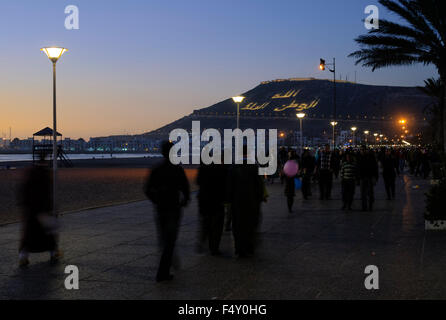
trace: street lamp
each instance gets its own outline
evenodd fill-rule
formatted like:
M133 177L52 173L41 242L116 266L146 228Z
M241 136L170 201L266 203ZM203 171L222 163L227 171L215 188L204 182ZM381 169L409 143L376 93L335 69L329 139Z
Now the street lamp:
M373 136L375 137L374 142L375 146L377 143L378 138L376 137L378 137L378 133L374 133Z
M368 143L368 136L370 132L370 131L367 130L365 131L364 132L366 139L366 146Z
M380 134L379 137L380 145L383 145L383 140L384 134Z
M56 198L56 194L57 186L56 188L57 178L57 126L56 101L56 64L58 60L67 49L60 47L47 47L39 49L44 52L52 62L53 66L53 213L56 217L57 213L56 205L57 203Z
M338 123L339 122L332 121L330 124L332 125L333 129L332 133L333 145L333 151L335 148L335 128Z
M320 61L319 69L322 71L324 71L326 70L326 66L331 66L334 68L332 69L328 68L329 71L333 73L334 78L333 85L334 92L333 99L333 108L334 114L333 121L334 123L337 117L336 94L336 60L337 59L333 58L333 63L327 64L324 59L321 58ZM335 137L334 128L333 131L333 141L335 141Z
M306 114L304 113L298 113L296 115L300 122L300 153L302 156L303 150L303 133L302 124L304 117L305 119Z
M285 144L285 133L281 132L279 136L282 140L282 146L286 145Z
M357 127L352 127L351 129L353 133L353 145L355 146L356 145L355 136L355 132L357 131Z
M246 97L240 96L234 96L236 97L232 97L233 101L237 104L237 129L239 129L239 124L240 108L240 103L242 103L245 98Z

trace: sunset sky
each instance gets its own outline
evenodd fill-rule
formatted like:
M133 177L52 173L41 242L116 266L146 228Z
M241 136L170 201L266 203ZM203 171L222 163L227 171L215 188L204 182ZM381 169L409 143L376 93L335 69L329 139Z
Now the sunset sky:
M367 16L363 13L365 6L378 3L372 0L202 0L154 0L90 1L2 0L0 6L0 28L2 36L0 55L0 136L12 127L13 137L24 138L52 123L52 86L51 63L39 48L51 45L63 46L69 49L58 63L58 129L66 137L77 138L116 134L135 134L150 131L190 113L195 109L205 107L252 88L262 81L279 78L302 77L329 78L332 74L318 70L319 58L324 57L328 61L336 56L338 72L353 81L356 69L359 83L410 86L423 84L423 80L436 75L434 68L421 65L381 70L374 72L354 65L354 60L346 56L357 48L354 38L367 32L362 21ZM78 5L80 16L80 30L65 30L65 6ZM382 7L381 17L389 17Z

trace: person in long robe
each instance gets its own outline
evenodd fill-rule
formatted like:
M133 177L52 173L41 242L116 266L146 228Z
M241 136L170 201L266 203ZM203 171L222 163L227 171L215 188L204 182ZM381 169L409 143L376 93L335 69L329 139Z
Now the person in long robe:
M33 253L50 252L50 257L52 262L57 262L61 255L58 247L57 219L53 214L53 206L52 175L47 161L45 161L46 154L42 153L38 162L27 172L24 184L21 193L21 197L20 201L23 207L22 231L22 235L19 247L19 266L24 267L29 264L29 253Z
M240 258L254 253L256 234L260 223L261 215L260 217L261 202L265 200L265 187L263 177L258 175L258 164L247 164L247 150L245 146L243 154L244 158L244 164L234 165L229 173L228 192L229 201L231 205L233 224L233 233L235 245L235 252Z
M207 241L211 255L220 255L220 250L219 248L224 225L225 215L226 189L227 175L226 165L221 164L212 164L208 165L202 164L199 169L197 177L197 184L199 187L198 199L199 207L200 231L198 249L200 253L203 249L202 246L206 240Z

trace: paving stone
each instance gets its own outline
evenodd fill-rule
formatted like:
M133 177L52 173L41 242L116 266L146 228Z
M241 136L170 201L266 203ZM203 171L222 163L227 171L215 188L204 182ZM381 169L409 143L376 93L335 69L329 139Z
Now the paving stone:
M224 232L221 245L222 256L212 257L208 253L198 254L196 248L199 231L199 222L195 197L183 214L176 250L180 262L179 269L174 269L175 281L157 284L154 280L160 258L153 207L148 201L144 201L71 213L60 217L61 229L60 245L65 254L58 265L48 263L48 254L31 254L31 266L22 270L17 265L17 252L21 224L11 224L0 227L0 299L258 299L446 299L446 257L444 253L445 233L424 232L424 192L429 182L406 176L398 179L396 201L386 201L382 181L378 182L375 211L361 213L358 189L353 211L340 211L340 181L335 181L332 201L318 201L317 186L313 186L314 195L312 200L304 201L298 191L295 201L295 211L288 214L282 184L268 185L269 200L262 208L262 224L258 234L256 254L252 258L240 259L234 257L232 232ZM364 284L364 268L369 265L375 265L379 268L380 290L366 290ZM77 265L80 273L80 290L67 290L64 286L66 265ZM421 185L420 189L411 189L414 184Z

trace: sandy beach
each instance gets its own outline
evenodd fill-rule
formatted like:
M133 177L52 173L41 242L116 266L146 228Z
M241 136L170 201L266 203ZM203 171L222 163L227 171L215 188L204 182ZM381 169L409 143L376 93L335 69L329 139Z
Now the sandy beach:
M140 162L130 161L121 159L112 163L103 163L96 161L84 161L78 163L72 168L60 168L58 175L58 209L61 214L80 210L146 199L143 190L143 183L150 172L150 168L157 162L145 163L145 168ZM18 202L20 189L26 174L26 167L22 166L12 170L0 170L0 225L20 221L21 208ZM196 169L190 168L185 171L191 184L192 191L195 187Z

